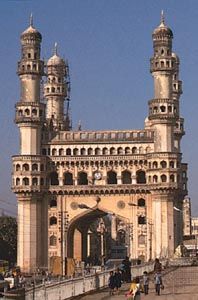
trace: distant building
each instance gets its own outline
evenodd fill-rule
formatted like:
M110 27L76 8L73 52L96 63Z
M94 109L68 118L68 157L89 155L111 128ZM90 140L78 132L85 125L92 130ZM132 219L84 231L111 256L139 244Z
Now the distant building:
M150 61L150 69L154 85L154 98L148 101L148 115L143 129L83 131L80 124L78 130L72 130L69 112L70 94L69 70L67 62L60 57L55 46L54 53L45 66L41 58L41 46L42 36L34 27L31 18L30 25L21 35L21 58L18 64L18 74L21 85L20 97L15 107L16 111L15 121L20 130L20 153L13 157L13 181L12 188L18 199L18 263L23 271L29 272L41 267L49 267L50 257L59 258L65 268L65 258L86 261L89 255L92 262L104 256L109 258L113 252L120 251L122 256L125 252L132 259L148 260L157 257L171 257L183 238L183 225L180 212L173 209L183 210L182 204L187 191L187 164L182 162L181 141L184 134L184 120L180 114L180 96L182 92L182 82L179 77L180 58L172 51L173 32L166 24L162 15L160 24L153 32L153 55ZM119 73L114 87L119 89ZM130 114L133 122L133 114L139 114L136 110ZM107 117L109 111L104 111ZM146 90L143 83L142 88Z
M198 217L192 217L191 222L192 222L191 225L192 223L191 229L192 227L192 235L194 235L198 236Z
M190 197L186 196L183 201L183 232L184 236L188 236L192 234L192 230L191 223L192 219L191 214L191 202Z

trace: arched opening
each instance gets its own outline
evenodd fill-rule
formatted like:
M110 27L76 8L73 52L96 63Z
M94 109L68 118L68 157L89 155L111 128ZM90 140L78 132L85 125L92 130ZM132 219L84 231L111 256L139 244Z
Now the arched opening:
M20 178L16 178L16 186L20 185Z
M49 245L52 246L56 246L57 244L57 237L55 235L51 235L49 239Z
M156 169L158 168L158 164L155 160L153 163L153 168Z
M57 207L57 200L55 199L51 199L50 202L50 208Z
M145 184L146 182L146 176L145 171L139 170L136 172L136 178L137 184Z
M88 148L88 155L93 155L93 149L92 148Z
M103 155L108 155L108 150L105 146L105 149L104 147L102 151Z
M73 185L73 177L72 173L68 172L66 172L64 173L64 177L63 184L66 185Z
M57 155L57 151L54 147L52 150L52 156L56 156Z
M32 171L38 171L38 164L33 164L32 167Z
M123 153L123 148L121 147L119 147L117 151L119 155L122 155Z
M71 155L71 150L72 149L68 148L66 150L66 155Z
M111 147L110 150L110 155L112 155L116 154L116 151L114 147Z
M88 181L87 174L86 172L79 172L78 175L78 185L88 185Z
M32 184L33 186L37 186L38 184L38 178L34 177L33 179L32 177Z
M24 183L22 184L26 186L29 185L29 178L26 177L22 179L24 180L22 182Z
M158 177L159 176L155 175L153 177L153 183L157 183L158 181Z
M164 106L160 106L160 110L162 113L166 112L166 107Z
M133 147L132 150L132 154L137 154L137 147Z
M143 225L146 224L146 217L141 215L139 216L138 217L138 223L139 225Z
M117 173L113 171L109 171L108 173L107 171L107 184L117 184Z
M169 163L170 168L174 168L175 164L174 165L174 161L170 161L170 165Z
M175 182L175 177L172 173L170 176L170 182L173 182L171 183Z
M141 198L139 199L138 200L138 206L141 207L145 207L145 199Z
M86 150L87 149L83 148L80 150L81 154L82 155L86 155Z
M73 153L73 155L77 156L78 154L79 156L79 150L76 148L74 148Z
M22 169L24 171L29 171L29 165L27 164L23 164Z
M139 147L139 152L141 155L144 151L143 147Z
M89 209L75 218L73 220L70 224L67 234L67 240L71 241L67 245L67 253L69 257L80 260L93 265L101 265L103 256L107 261L109 258L120 259L124 259L127 254L127 249L130 245L129 242L130 238L129 235L129 231L127 231L127 220L122 221L116 215L108 213L97 208L89 211ZM116 230L112 233L112 226L116 226Z
M126 170L122 172L122 184L131 184L132 181L131 176L131 172L130 172Z
M64 149L62 148L60 149L59 150L59 156L63 156L64 154Z
M50 226L57 225L57 218L55 216L51 216L53 217L50 217L49 222Z
M55 172L51 172L50 175L50 185L59 185L59 181L57 172L53 171Z
M101 155L101 149L100 148L96 148L95 151L95 155Z
M126 147L125 150L125 154L131 154L130 148L128 147Z
M25 109L25 113L28 117L30 114L30 110L29 109Z
M161 182L167 182L167 176L163 174L162 176L161 174Z
M161 161L160 164L161 168L167 168L167 162L165 161Z
M20 164L16 164L15 170L17 171L21 171L19 170L21 169Z

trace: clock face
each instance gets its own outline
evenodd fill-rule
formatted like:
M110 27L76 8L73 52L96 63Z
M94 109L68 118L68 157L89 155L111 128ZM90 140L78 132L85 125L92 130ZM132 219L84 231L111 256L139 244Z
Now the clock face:
M100 180L102 178L102 174L100 172L96 172L94 173L94 177L96 180Z

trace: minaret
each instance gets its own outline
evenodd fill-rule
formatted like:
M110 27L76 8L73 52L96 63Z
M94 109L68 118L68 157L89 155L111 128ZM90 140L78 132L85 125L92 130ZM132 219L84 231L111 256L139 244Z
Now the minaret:
M69 107L69 71L68 64L58 55L57 50L57 45L55 42L54 52L53 56L48 60L46 68L47 81L44 86L44 96L47 101L46 110L46 117L47 123L51 125L50 128L54 130L70 130ZM66 98L67 103L66 118L64 112L64 104Z
M21 52L21 59L18 64L18 73L21 83L21 90L20 101L16 105L16 118L15 120L20 130L21 152L21 156L26 154L33 155L40 154L41 136L41 128L43 119L44 111L44 105L40 101L40 88L41 78L44 74L44 63L40 59L40 46L42 38L41 34L33 27L33 19L31 15L30 20L30 25L21 35L21 43L22 47Z
M179 111L178 102L173 100L173 75L175 72L176 64L176 60L172 53L172 44L173 34L170 28L166 26L164 18L163 12L162 12L160 25L155 29L152 36L153 38L153 42L154 54L150 61L151 63L150 69L154 80L154 99L149 101L149 118L151 126L155 129L155 152L170 152L174 151L174 128L176 117L177 119L179 115Z
M19 102L16 105L16 114L15 121L19 128L20 132L20 155L13 157L13 179L12 188L16 195L18 203L18 240L17 263L23 272L33 272L39 267L47 267L47 209L48 205L43 193L44 187L44 177L45 157L40 156L41 136L41 129L43 125L44 117L44 104L40 102L40 89L41 79L44 74L44 64L40 57L40 49L42 37L40 33L34 28L32 16L31 15L29 27L21 34L21 59L18 63L18 73L21 84L21 93Z

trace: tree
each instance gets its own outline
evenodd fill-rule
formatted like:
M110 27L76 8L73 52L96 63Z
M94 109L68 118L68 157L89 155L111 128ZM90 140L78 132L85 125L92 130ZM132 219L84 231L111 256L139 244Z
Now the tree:
M4 216L0 217L0 259L9 261L9 263L13 264L16 262L17 254L17 225L16 218L11 217L7 216Z

